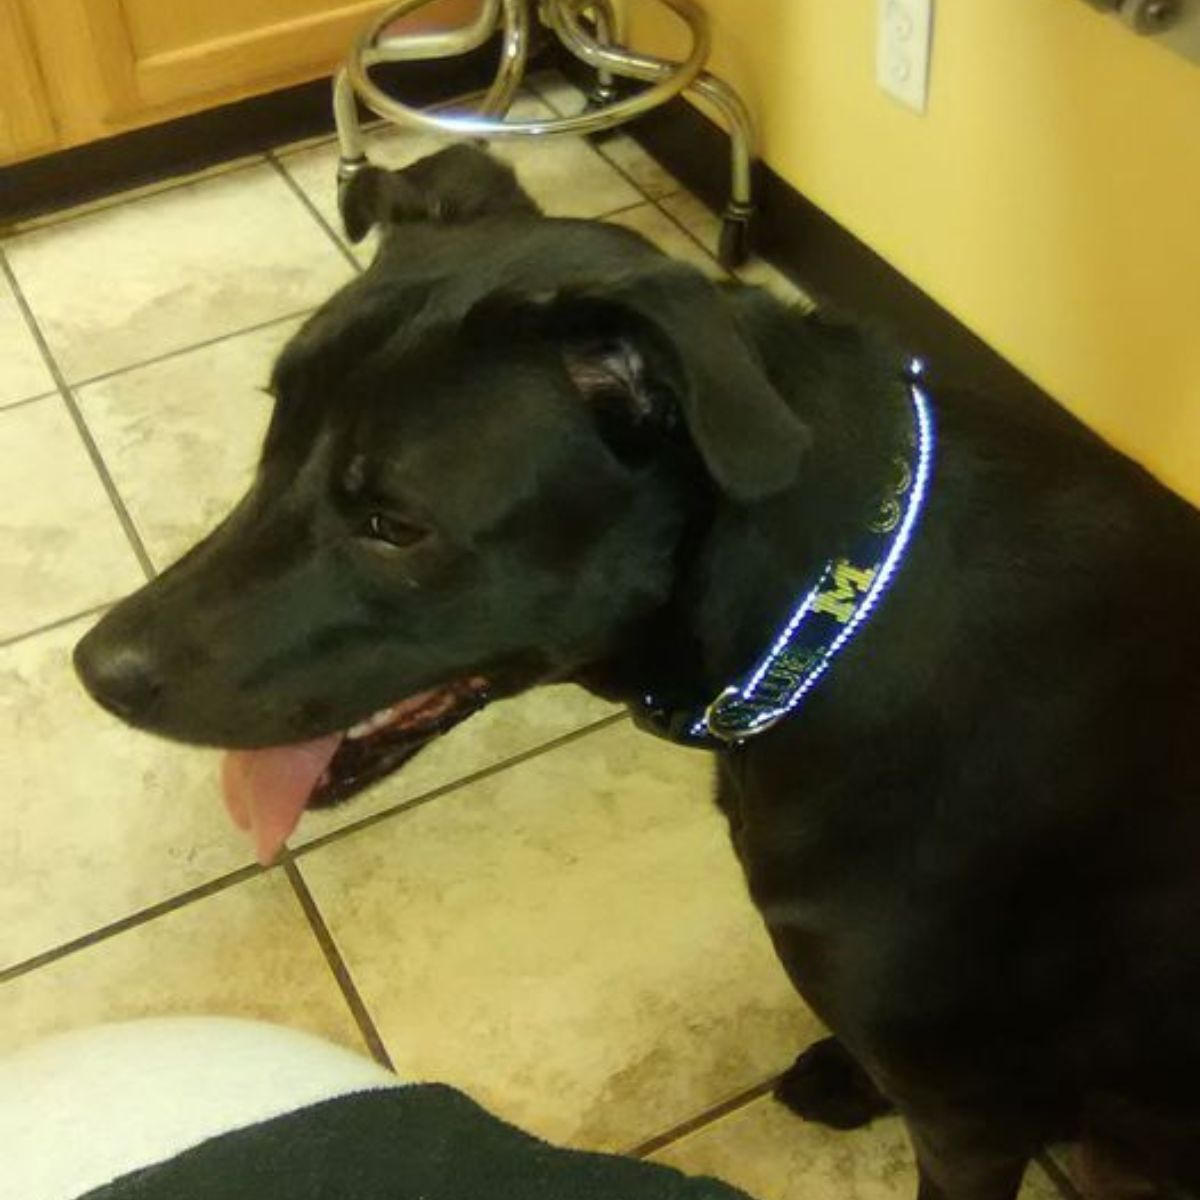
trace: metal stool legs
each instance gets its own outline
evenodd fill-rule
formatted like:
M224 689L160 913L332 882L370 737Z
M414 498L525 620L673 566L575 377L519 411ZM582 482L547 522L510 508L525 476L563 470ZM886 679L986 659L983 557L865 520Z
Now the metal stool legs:
M731 173L729 199L722 221L719 249L720 262L727 267L742 265L749 253L750 224L753 216L752 181L753 164L756 156L756 131L749 110L736 91L720 78L702 69L686 85L714 106L727 123L731 141ZM670 78L679 66L668 60L601 43L587 35L577 20L580 3L551 6L552 26L564 45L576 58L598 69L606 68L625 77L653 83ZM708 50L707 27L704 31L704 58Z
M621 44L622 37L619 16L611 0L593 0L589 6L595 27L597 40L601 45L612 46ZM604 67L596 72L596 81L587 95L587 107L593 111L602 110L613 103L620 97L613 74ZM548 27L552 27L548 16L544 22ZM608 131L599 130L597 136Z
M516 121L504 119L524 77L531 31L531 0L482 0L478 17L466 27L432 34L395 36L385 32L395 21L422 8L432 0L400 0L385 11L360 36L334 83L334 107L341 151L338 173L339 191L368 162L355 98L381 117L400 125L448 136L486 139L605 131L659 106L690 89L713 105L728 124L731 140L730 200L721 225L720 259L727 268L742 264L748 254L750 222L753 214L752 169L755 156L755 129L748 110L733 88L704 69L710 45L707 19L691 0L661 0L686 23L693 39L688 55L678 62L630 50L622 44L618 15L611 0L540 0L538 16L571 54L597 72L597 79L583 112L569 116ZM453 57L476 49L500 34L500 61L496 76L475 113L455 112L435 113L409 108L382 90L370 77L370 68L376 64ZM635 80L648 86L623 98L616 86L616 78ZM583 24L583 13L590 11L594 33Z

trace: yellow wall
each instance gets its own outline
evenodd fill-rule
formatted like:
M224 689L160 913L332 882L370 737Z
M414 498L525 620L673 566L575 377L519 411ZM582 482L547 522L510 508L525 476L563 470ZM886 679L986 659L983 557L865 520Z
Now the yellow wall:
M765 157L772 167L1090 424L1200 505L1200 68L1135 35L1079 0L941 0L937 5L929 109L921 118L879 92L874 81L875 0L703 0L714 26L714 68L740 88L761 120ZM635 36L662 50L677 40L674 22L653 19L651 0L638 0L633 13Z

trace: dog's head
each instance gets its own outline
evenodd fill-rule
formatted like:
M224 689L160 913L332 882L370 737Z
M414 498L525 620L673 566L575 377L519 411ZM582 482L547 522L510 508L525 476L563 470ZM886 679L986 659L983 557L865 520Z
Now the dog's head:
M424 162L410 179L374 174L359 210L391 224L375 264L312 317L284 351L273 371L274 413L252 488L225 521L176 565L111 611L76 649L78 671L94 698L133 725L180 740L254 751L231 757L227 784L240 817L291 827L304 804L339 799L398 765L418 746L495 695L574 675L613 653L628 630L664 604L672 591L679 540L715 495L748 505L791 484L806 448L806 431L776 393L720 290L692 269L672 263L634 235L611 226L544 219L483 153L459 149ZM439 162L453 182L451 205L437 198Z

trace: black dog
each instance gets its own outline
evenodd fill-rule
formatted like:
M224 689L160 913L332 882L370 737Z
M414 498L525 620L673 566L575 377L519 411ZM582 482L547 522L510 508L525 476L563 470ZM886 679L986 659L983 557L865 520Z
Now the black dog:
M916 498L895 475L910 451L916 389L902 359L857 330L793 313L755 289L714 285L620 228L541 217L503 166L461 147L393 175L361 173L348 200L356 233L381 224L386 237L372 269L333 298L291 342L274 371L275 411L255 485L225 522L176 566L111 612L77 649L78 671L95 698L133 724L177 739L236 748L227 783L235 816L256 826L264 857L276 850L306 804L337 800L396 766L425 741L494 697L564 678L635 705L647 722L692 737L670 714L702 708L763 657L802 595L880 513L880 496ZM840 1037L803 1055L784 1085L785 1097L808 1116L848 1127L894 1104L912 1131L925 1200L1009 1200L1029 1159L1048 1139L1082 1137L1130 1167L1193 1188L1200 1178L1200 515L1060 411L940 392L929 497L887 591L794 714L717 752L721 801L754 896L795 985ZM826 617L866 586L835 568Z

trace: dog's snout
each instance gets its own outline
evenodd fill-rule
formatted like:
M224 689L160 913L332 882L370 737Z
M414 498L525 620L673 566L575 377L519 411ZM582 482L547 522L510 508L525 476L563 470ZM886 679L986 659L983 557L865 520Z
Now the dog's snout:
M162 692L162 678L147 647L136 642L118 641L108 637L102 625L90 633L76 646L74 654L75 669L87 690L98 703L125 720L136 721L147 716L154 707Z

